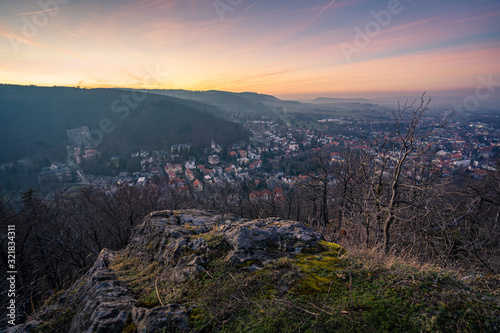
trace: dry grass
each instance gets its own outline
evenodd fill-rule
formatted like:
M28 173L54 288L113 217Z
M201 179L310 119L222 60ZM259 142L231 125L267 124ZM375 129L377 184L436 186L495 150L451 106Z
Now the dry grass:
M353 259L362 264L366 270L372 270L385 269L394 271L396 273L398 272L405 273L409 270L413 272L418 273L433 271L437 273L450 273L450 271L432 264L420 261L414 256L408 252L398 252L392 251L386 254L383 250L381 246L375 247L368 247L364 245L356 245L347 247L347 252L343 256L344 258Z

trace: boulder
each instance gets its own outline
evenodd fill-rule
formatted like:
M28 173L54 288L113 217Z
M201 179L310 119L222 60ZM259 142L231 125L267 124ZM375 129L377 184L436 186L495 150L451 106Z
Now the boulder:
M164 211L150 213L135 229L127 247L121 251L103 250L90 270L65 292L55 307L71 309L72 316L68 332L121 332L125 331L152 332L189 329L189 320L190 310L179 304L168 304L149 309L137 306L137 301L124 281L120 281L111 266L117 256L137 258L146 265L155 263L164 271L168 272L169 279L177 283L186 282L202 272L209 274L205 269L213 251L225 254L222 258L232 265L242 269L257 270L279 258L294 256L302 252L317 249L324 237L301 223L273 218L253 220L243 219L234 215L228 215L196 210ZM12 332L28 332L35 331L43 324L43 320L38 321L34 320L10 330Z

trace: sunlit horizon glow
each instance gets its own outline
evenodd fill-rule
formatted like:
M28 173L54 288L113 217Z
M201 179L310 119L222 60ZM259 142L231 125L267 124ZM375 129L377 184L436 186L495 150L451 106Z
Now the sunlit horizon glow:
M431 91L446 95L464 91L474 91L480 76L493 75L500 79L500 3L494 0L473 2L445 0L438 2L428 0L380 1L355 0L275 1L248 0L232 1L235 6L220 16L212 1L192 0L130 0L88 1L60 0L59 8L43 7L39 3L55 3L56 0L24 1L0 3L0 83L27 85L157 89L216 90L239 92L249 91L280 96L361 96ZM385 27L381 26L348 62L340 46L347 42L354 47L356 28L366 33L365 24L376 22L371 13L385 10L395 2L398 13L392 14ZM35 32L27 27L30 23L35 27Z

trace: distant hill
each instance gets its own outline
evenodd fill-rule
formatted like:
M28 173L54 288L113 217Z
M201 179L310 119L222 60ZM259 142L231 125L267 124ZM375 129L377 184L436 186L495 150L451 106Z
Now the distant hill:
M84 89L60 87L47 87L0 85L0 163L9 162L47 150L55 150L64 151L64 143L67 139L66 130L87 125L95 133L103 119L109 120L109 126L115 128L109 133L105 133L98 149L106 153L112 153L124 148L136 149L140 148L157 149L168 149L172 144L189 142L195 145L208 145L213 139L220 143L237 142L248 138L248 132L240 125L220 118L214 115L218 111L217 107L197 102L152 94L145 94L145 99L136 104L131 91L118 89Z
M361 98L350 99L336 98L318 98L308 103L282 100L270 95L261 94L249 92L236 93L212 90L208 91L164 90L148 90L148 92L181 99L200 102L216 106L225 111L229 111L244 114L256 116L276 117L280 116L282 111L294 115L301 114L317 114L342 117L349 116L360 116L364 115L373 116L379 116L384 109L375 104L371 104L367 99Z
M362 98L327 98L322 97L314 99L311 103L320 104L343 103L369 103L368 99Z
M237 93L213 90L205 91L170 90L150 90L150 92L166 96L201 102L222 108L224 110L230 110L235 112L256 114L276 111L285 107L300 107L302 103L291 101L284 101L270 95L261 94L249 92Z
M235 93L215 90L205 91L170 90L148 90L148 92L177 98L187 101L204 103L220 108L218 115L231 119L248 116L251 118L265 118L277 121L284 120L292 124L316 123L318 119L327 117L350 118L369 117L367 118L382 117L387 115L387 108L371 103L366 99L362 98L349 99L337 98L317 98L315 101L305 102L282 100L271 95L261 94L251 92Z

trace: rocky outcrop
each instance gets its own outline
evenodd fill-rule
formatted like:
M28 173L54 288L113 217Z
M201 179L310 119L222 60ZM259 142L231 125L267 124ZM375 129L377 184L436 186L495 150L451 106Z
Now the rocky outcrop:
M66 294L75 305L75 309L76 315L72 321L70 332L122 332L129 322L133 306L133 299L124 284L119 282L114 272L108 267L113 257L113 253L108 250L103 250L100 254L91 270Z
M105 333L138 332L146 333L157 332L170 328L187 329L189 325L189 311L179 304L171 304L153 309L148 309L134 306L136 301L124 282L118 280L116 274L109 266L116 254L112 251L104 249L99 255L91 269L67 291L62 295L57 305L51 306L38 315L42 318L48 314L71 308L73 315L70 324L65 327L67 332L76 333L107 332ZM23 325L10 329L9 332L27 332L50 331L56 332L61 329L61 325L48 325L42 321L32 321ZM56 322L61 319L57 317L52 321Z
M180 304L169 304L151 308L141 307L124 281L120 280L111 266L116 256L139 258L143 264L155 263L164 270L168 270L170 279L179 283L187 281L205 270L214 250L224 254L225 261L234 266L251 271L259 270L279 258L292 257L301 253L315 251L321 246L322 236L301 223L273 218L253 220L243 219L233 215L225 215L195 210L165 211L151 213L136 228L128 246L124 250L115 252L107 250L102 251L92 268L63 295L57 304L50 309L59 308L71 309L72 316L67 326L70 332L155 332L164 330L189 330L190 309ZM34 321L10 330L14 332L30 332L45 324L43 321Z
M144 223L137 228L126 250L128 254L135 253L150 261L155 261L162 265L175 267L180 282L199 272L206 261L207 254L211 249L208 243L212 239L223 239L229 248L228 254L226 259L235 265L242 265L251 261L254 268L259 268L278 258L285 256L292 256L318 247L318 242L322 240L322 235L306 227L303 223L272 218L254 220L242 219L234 215L222 215L192 210L186 211L166 211L153 213L146 217ZM191 255L185 257L186 252Z
M116 274L109 266L115 254L111 251L105 249L100 254L93 267L67 294L75 306L76 314L71 323L70 332L114 332L121 333L128 327L135 329L139 332L156 332L166 328L176 327L187 329L188 325L189 312L180 305L174 304L150 310L134 306L135 301L124 282L118 280Z

